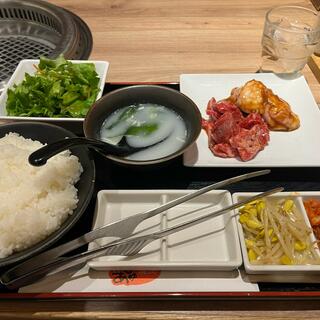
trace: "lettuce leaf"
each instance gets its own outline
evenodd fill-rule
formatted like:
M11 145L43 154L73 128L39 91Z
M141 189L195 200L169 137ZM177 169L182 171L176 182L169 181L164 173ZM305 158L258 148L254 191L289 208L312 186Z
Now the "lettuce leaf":
M32 76L26 73L23 81L7 91L8 97L6 104L6 108L8 116L52 117L85 117L89 109L96 99L99 89L99 78L93 63L74 64L64 59L62 55L53 60L41 56L36 73Z

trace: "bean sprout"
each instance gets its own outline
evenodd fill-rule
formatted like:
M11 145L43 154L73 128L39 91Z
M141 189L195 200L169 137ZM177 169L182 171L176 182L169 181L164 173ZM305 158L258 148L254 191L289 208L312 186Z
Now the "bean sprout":
M242 225L249 259L252 264L314 264L320 264L320 257L314 244L311 240L310 236L312 229L307 226L303 218L302 213L298 211L292 199L283 199L279 201L268 199L263 199L246 205L240 209L240 215L239 220Z

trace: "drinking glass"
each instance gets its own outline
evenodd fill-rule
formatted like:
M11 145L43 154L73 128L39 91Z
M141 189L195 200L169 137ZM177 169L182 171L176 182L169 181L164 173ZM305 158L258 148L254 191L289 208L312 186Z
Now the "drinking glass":
M320 40L320 19L317 13L310 9L297 6L279 6L269 10L266 15L264 29L262 39L262 60L260 70L262 72L270 72L293 75L298 74L305 66Z

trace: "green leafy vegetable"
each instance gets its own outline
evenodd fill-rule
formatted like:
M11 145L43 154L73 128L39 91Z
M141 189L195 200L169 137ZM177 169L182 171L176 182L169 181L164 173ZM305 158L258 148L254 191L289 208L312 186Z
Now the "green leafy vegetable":
M8 115L13 116L52 117L85 117L91 105L95 102L99 89L99 78L93 63L87 63L75 64L64 59L62 55L53 60L43 57L41 59L34 77L26 73L25 78L22 83L13 86L13 89L8 89L8 96L6 106Z
M154 123L150 124L146 124L139 126L132 126L126 131L125 135L131 135L135 136L140 135L138 136L145 135L143 136L150 135L150 134L158 129L158 125L157 123Z
M119 120L126 120L135 114L138 108L138 106L134 105L129 106L121 115L120 114Z
M128 107L127 107L121 114L118 119L109 125L106 129L111 129L118 125L122 122L127 120L135 114L138 108L136 105L132 105Z

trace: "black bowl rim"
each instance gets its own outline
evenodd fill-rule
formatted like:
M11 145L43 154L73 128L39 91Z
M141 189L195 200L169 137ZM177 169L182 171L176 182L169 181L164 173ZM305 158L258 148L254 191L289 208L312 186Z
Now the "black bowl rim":
M92 198L93 193L95 186L96 169L94 161L90 152L87 149L86 153L88 162L90 164L91 176L91 183L86 197L82 206L79 210L75 216L74 211L63 223L70 219L69 223L62 227L56 230L47 237L29 247L24 250L16 252L5 258L0 258L0 267L4 267L21 261L31 257L39 253L53 244L59 240L63 236L73 227L83 214L87 208ZM0 128L9 127L16 125L25 127L30 126L38 126L46 128L51 128L57 130L66 134L66 136L72 137L76 137L76 135L70 131L59 126L47 123L34 121L21 121L17 122L13 122L2 124L1 123ZM51 238L48 240L49 236Z
M89 110L84 120L83 125L83 129L85 136L89 138L87 134L88 118L95 108L106 99L107 99L111 96L120 94L129 90L134 90L142 88L154 88L170 92L176 95L180 95L192 106L195 113L199 120L199 125L197 128L197 133L192 141L186 146L167 156L151 160L130 160L115 156L102 154L107 158L113 161L127 165L137 166L146 165L150 165L159 164L170 160L175 158L184 153L195 143L199 136L201 132L201 122L202 116L200 111L195 102L190 98L186 95L179 91L162 85L142 84L137 85L132 85L117 89L110 92L103 96L99 99L95 101Z

